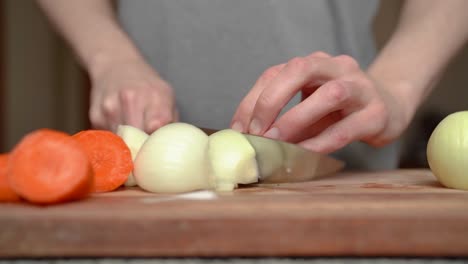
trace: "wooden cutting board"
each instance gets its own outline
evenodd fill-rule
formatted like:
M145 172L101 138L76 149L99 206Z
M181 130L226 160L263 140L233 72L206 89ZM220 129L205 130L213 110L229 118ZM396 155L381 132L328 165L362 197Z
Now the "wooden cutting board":
M275 185L241 188L232 193L219 194L217 198L209 200L176 199L167 195L150 194L137 189L126 189L111 193L95 195L86 200L62 205L45 207L6 204L0 205L0 257L112 257L253 256L468 256L468 192L443 188L428 170L399 170L374 173L343 173L330 177L305 183Z

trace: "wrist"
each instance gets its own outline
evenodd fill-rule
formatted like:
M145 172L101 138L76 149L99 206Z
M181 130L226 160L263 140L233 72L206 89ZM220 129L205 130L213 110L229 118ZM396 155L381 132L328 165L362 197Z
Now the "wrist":
M126 61L143 61L144 59L129 37L112 21L102 21L99 27L95 27L92 32L87 32L87 34L82 36L72 43L83 65L91 76L95 76L100 74L109 68Z
M413 118L419 106L422 102L424 98L423 94L419 92L422 90L417 88L415 84L410 81L403 78L392 77L387 74L380 74L371 70L368 73L371 77L382 90L382 92L388 95L389 100L392 100L391 104L395 106L395 109L398 114L397 120L400 120L401 125L404 127L408 126Z
M127 51L121 51L113 49L109 49L105 50L99 50L95 52L87 58L84 63L87 70L91 77L97 76L106 71L111 67L116 65L120 65L126 62L133 61L142 61L143 59L137 52Z
M399 106L400 106L402 110L404 127L408 126L412 120L419 106L423 100L422 95L417 93L417 90L414 84L409 81L403 80L399 80L387 83L386 86L389 91L393 96L396 102L399 102Z

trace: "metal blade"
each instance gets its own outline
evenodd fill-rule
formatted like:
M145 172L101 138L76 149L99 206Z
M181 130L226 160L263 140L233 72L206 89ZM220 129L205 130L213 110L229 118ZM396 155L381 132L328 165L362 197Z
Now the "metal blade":
M260 173L259 182L264 183L273 183L296 182L308 181L312 179L334 173L340 170L344 167L344 163L331 157L307 150L297 145L252 135L245 135L256 151L256 157Z
M276 183L299 182L307 181L324 176L338 172L344 167L344 162L340 161L329 156L307 150L297 145L254 135L244 134L255 150L259 173L259 183ZM203 129L207 134L211 134L217 131L212 129Z

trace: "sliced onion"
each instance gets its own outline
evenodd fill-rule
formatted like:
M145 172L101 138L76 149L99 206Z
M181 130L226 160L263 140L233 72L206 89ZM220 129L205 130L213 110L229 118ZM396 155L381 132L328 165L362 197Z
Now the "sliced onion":
M148 134L141 130L137 128L127 125L119 125L117 130L117 134L122 138L129 148L131 152L132 158L134 161L141 147L148 137ZM129 187L138 185L137 184L132 171L128 177L128 178L124 185Z
M211 188L209 176L210 174L209 162L207 158L207 154L208 136L200 129L192 125L184 123L172 123L161 128L152 133L142 146L136 158L135 163L134 175L138 185L145 190L152 192L170 193L179 192L185 192Z
M211 168L215 181L215 188L219 191L232 191L239 184L247 184L257 182L258 178L258 171L256 159L255 150L244 135L232 129L225 129L210 135L208 146L208 155L211 162Z

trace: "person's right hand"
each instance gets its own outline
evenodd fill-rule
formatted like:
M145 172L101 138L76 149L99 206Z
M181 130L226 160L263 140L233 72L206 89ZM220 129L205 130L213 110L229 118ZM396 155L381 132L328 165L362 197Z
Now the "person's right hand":
M141 129L148 133L150 133L162 126L178 120L178 113L175 105L175 101L173 91L169 84L160 78L156 72L147 64L140 60L129 60L127 61L113 62L102 68L96 73L91 74L92 87L91 96L91 104L89 112L89 116L92 126L96 128L116 131L118 125L123 124L130 125Z

